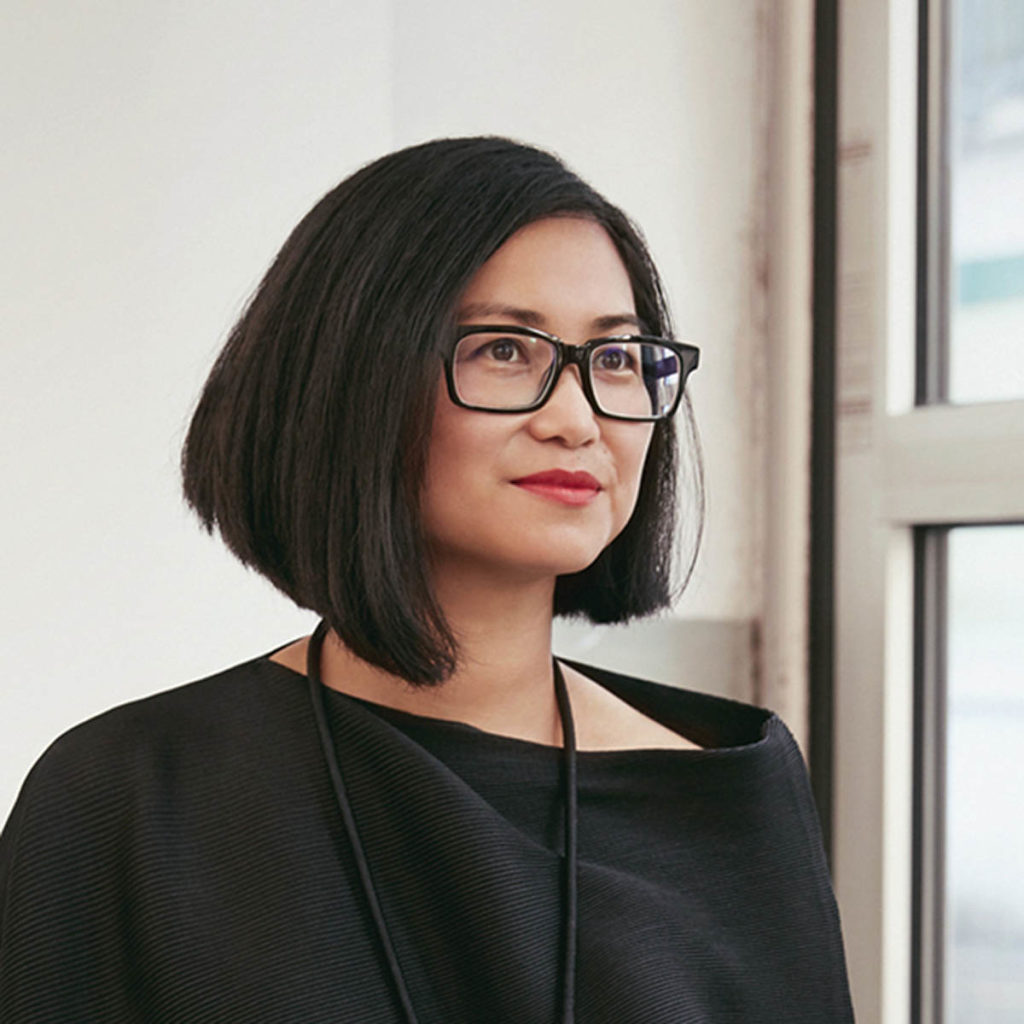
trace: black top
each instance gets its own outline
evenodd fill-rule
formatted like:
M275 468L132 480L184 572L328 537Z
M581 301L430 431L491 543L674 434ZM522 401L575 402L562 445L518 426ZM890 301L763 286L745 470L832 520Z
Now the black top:
M140 1021L233 1024L341 1022L395 1024L401 1019L334 800L302 677L263 657L208 679L116 709L68 732L51 747L31 772L0 841L0 1019L6 1024ZM579 928L576 1020L582 1024L682 1024L686 1022L844 1022L852 1020L837 917L801 756L781 721L761 709L587 668L584 672L648 714L709 749L579 752ZM547 1024L556 1020L560 969L560 751L396 711L327 691L331 730L378 895L420 1024Z

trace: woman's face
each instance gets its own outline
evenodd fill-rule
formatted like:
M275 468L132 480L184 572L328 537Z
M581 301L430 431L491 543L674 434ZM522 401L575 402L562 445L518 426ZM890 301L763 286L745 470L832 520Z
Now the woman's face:
M530 413L498 414L464 409L451 403L443 379L439 383L422 503L423 520L435 571L484 571L491 578L535 579L580 571L592 562L623 528L633 511L653 425L598 417L586 400L576 367L566 367L546 405ZM457 307L459 324L514 324L536 327L575 345L600 336L639 331L628 274L607 232L595 222L577 217L555 217L532 223L511 236L475 274ZM555 478L540 476L555 471L577 474L568 488Z

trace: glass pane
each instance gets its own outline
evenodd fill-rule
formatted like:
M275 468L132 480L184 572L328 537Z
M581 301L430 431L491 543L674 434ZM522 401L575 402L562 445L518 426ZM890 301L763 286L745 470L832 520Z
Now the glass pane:
M949 398L956 403L1024 397L1024 3L1019 0L951 0L952 28L950 99L951 236Z
M962 527L949 532L949 567L946 892L947 932L945 969L947 1020L956 1024L1020 1024L1024 1019L1024 526Z

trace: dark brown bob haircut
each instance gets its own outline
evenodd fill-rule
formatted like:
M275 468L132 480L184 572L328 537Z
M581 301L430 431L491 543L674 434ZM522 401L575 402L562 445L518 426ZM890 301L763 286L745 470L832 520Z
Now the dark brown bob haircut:
M516 230L545 217L568 215L590 218L606 229L628 270L638 315L649 333L671 336L663 290L644 242L628 218L549 153L499 137L442 139L401 150L365 166L325 195L294 229L262 281L211 370L188 431L182 458L184 495L209 532L216 527L231 550L299 605L317 612L357 656L414 684L436 684L448 678L457 665L458 646L432 588L418 506L443 355L454 341L456 304L476 271ZM621 534L586 570L557 579L553 612L603 623L621 622L665 608L671 601L677 453L673 423L661 420L654 428L635 511ZM700 471L689 403L683 412L699 490Z

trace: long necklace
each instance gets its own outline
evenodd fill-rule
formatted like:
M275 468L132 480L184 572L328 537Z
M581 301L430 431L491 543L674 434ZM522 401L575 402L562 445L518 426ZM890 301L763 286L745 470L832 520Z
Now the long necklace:
M410 1024L419 1024L372 877L339 763L327 715L320 673L321 651L328 627L321 621L310 639L307 656L307 674L310 698L325 759L341 816L351 847L362 886L406 1022ZM570 702L562 673L557 661L553 659L554 684L563 737L562 777L564 826L562 939L563 943L562 1008L559 1024L574 1024L574 1011L578 907L577 890L577 765L575 731Z

